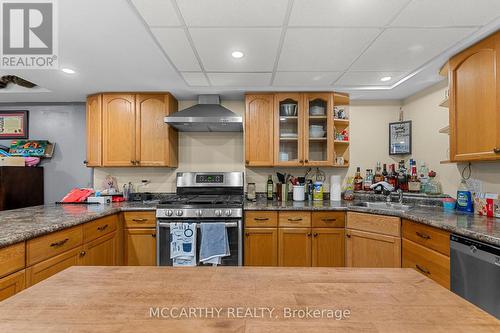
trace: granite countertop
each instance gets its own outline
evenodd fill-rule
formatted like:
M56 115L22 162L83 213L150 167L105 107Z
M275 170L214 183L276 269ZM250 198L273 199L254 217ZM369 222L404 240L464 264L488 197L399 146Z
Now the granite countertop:
M417 205L408 211L392 211L353 206L354 202L350 201L332 202L328 201L312 202L281 202L261 200L255 202L245 201L244 210L314 210L323 211L327 210L348 211L353 211L396 216L408 219L449 231L454 233L500 246L500 219L482 217L477 215L444 212L441 207ZM117 213L121 211L156 210L156 203L127 202L108 205L57 205L53 204L6 211L0 211L0 248L46 234L84 223L98 218Z
M300 210L323 211L351 211L396 216L418 222L464 236L499 246L500 246L500 218L489 218L473 214L453 212L446 212L439 206L432 206L416 205L409 210L405 211L380 209L354 206L357 201L348 201L332 202L328 201L296 202L291 201L285 202L259 200L255 202L245 201L244 210Z

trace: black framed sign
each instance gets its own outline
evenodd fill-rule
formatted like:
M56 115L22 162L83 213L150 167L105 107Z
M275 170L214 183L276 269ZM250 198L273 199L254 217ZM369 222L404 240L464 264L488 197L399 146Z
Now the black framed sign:
M28 130L29 128L28 124L29 120L29 112L26 110L7 110L5 111L0 111L0 139L27 139L29 136Z
M412 121L404 121L402 122L397 122L389 123L389 155L400 155L411 154L412 144Z

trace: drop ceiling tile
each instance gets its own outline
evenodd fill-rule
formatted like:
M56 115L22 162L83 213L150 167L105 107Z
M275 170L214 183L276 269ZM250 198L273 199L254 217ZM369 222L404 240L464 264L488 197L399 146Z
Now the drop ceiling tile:
M402 28L398 29L392 28L384 31L381 35L356 62L351 68L351 70L388 71L407 71L414 70L428 61L446 50L476 30L469 28L424 29L412 28Z
M171 1L167 0L132 0L133 4L149 26L180 26L181 23L173 6Z
M189 26L209 26L213 27L222 26L236 26L240 27L245 26L282 26L288 4L288 0L250 0L205 0L201 1L185 0L177 0L178 5L185 22Z
M349 71L344 74L335 84L337 86L391 86L402 78L407 72L391 72L387 71L383 72L361 71ZM385 77L391 77L391 79L384 82L380 81L380 79Z
M378 29L365 28L353 29L331 28L295 28L288 29L286 35L279 61L278 70L285 71L344 71L353 62L377 35L381 31Z
M209 86L209 83L204 74L200 72L183 72L181 74L186 82L189 86Z
M217 28L191 28L189 30L202 63L206 71L219 72L245 72L262 71L260 72L272 71L276 56L280 37L281 29L275 28L266 29L260 28L239 28L235 29ZM244 57L239 59L232 58L231 53L236 50L244 52Z
M454 26L481 26L486 24L496 18L500 17L500 0L494 0L420 0L418 1L412 1L401 13L392 24L394 26L437 27Z
M300 86L304 87L319 86L328 86L332 84L341 74L341 72L277 72L273 84L275 86Z
M183 28L152 28L151 30L161 46L167 54L179 71L200 71L201 69Z
M270 86L270 84L272 73L206 73L209 79L213 86L220 86L243 87Z
M292 9L289 26L334 26L338 27L349 26L365 26L377 27L386 25L407 4L409 0L317 0L313 1L309 0L295 0Z

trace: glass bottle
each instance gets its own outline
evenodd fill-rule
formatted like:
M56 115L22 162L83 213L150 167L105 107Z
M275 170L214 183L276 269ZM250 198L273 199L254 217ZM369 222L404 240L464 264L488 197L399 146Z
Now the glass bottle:
M382 173L383 179L384 181L388 182L388 177L387 164L384 163L383 165L383 169Z
M272 175L269 175L268 178L266 191L267 195L267 200L273 200L273 192L274 186L272 178Z
M397 180L399 190L400 189L404 192L408 192L408 181L407 170L405 166L405 161L401 160L399 163L398 175Z
M413 165L411 170L411 174L410 178L408 182L408 191L414 193L419 193L421 189L421 183L417 174L417 169L415 165Z
M426 162L422 162L419 169L418 176L421 183L421 192L427 193L427 192L426 188L429 182L429 171L425 163Z
M359 191L363 190L363 177L361 176L360 167L357 167L357 168L354 179L354 191Z
M382 174L381 162L377 162L376 169L373 181L373 183L377 183L384 180L384 176Z
M363 183L363 190L366 191L370 191L371 189L370 187L373 183L373 176L372 169L367 169L366 171L366 175L365 179Z
M397 176L395 172L395 164L391 164L389 167L389 172L387 178L387 182L393 186L395 190L396 188L397 190Z

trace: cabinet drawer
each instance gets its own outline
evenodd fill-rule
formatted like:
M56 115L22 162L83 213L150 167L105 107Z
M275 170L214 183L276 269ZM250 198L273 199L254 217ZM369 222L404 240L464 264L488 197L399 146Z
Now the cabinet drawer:
M16 244L0 249L0 277L2 277L19 270L25 267L25 241L20 243Z
M45 260L30 267L26 268L26 287L29 287L37 283L50 277L63 270L72 266L76 266L82 264L82 258L84 254L82 251L82 247L77 247L49 259Z
M407 220L403 220L402 231L403 237L407 239L431 249L439 252L449 257L450 255L450 233L442 230L418 223Z
M278 213L274 211L246 211L245 214L245 227L277 227L278 223Z
M294 212L296 211L289 211L287 212L279 212L279 227L311 227L311 216L310 212L300 211Z
M28 241L26 248L27 266L29 266L51 257L55 256L66 251L76 247L82 245L83 236L82 233L82 225L45 235Z
M420 245L409 240L403 238L402 247L402 268L413 268L448 289L450 288L450 261L449 257Z
M386 216L371 214L352 212L347 212L347 228L387 235L391 236L400 237L401 222L399 217Z
M323 228L328 227L345 228L345 212L341 211L326 211L324 212L312 212L312 227L318 227Z
M133 212L124 212L125 226L127 228L139 228L156 227L156 219L154 211L144 211L142 212L138 211Z
M12 296L25 288L25 270L20 271L12 274L0 279L0 301Z
M86 243L106 234L110 233L116 230L117 228L118 219L117 215L111 215L85 224L83 227L83 242Z

